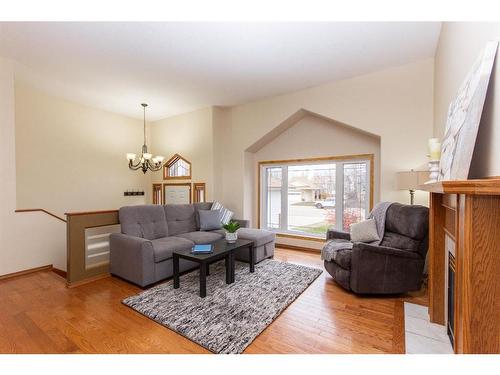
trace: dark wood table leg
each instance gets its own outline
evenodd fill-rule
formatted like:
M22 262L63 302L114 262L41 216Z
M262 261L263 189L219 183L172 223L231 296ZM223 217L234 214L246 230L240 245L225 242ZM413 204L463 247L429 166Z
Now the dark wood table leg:
M234 283L235 281L235 255L234 251L231 251L230 254L230 258L229 256L230 262L230 267L231 283Z
M173 265L174 285L174 289L178 289L180 285L179 268L179 259L178 255L174 253L173 256Z
M208 276L210 273L210 265L207 261L206 266L206 275Z
M252 245L250 246L249 247L249 252L250 268L250 272L253 273L255 269L255 250L253 245Z
M226 284L230 284L232 283L231 272L231 252L227 254L225 258L225 266L226 280Z
M207 267L205 263L200 263L200 297L205 298L206 296L206 273Z

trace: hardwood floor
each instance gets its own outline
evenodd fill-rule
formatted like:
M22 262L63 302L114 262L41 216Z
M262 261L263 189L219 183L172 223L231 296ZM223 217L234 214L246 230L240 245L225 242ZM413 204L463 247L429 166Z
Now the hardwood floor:
M142 290L118 278L111 277L72 289L65 288L64 279L49 270L34 273L0 281L0 353L209 353L205 349L185 338L137 313L119 302L124 298ZM360 297L346 292L337 286L326 271L293 303L246 349L244 353L404 353L404 343L403 300L411 300L415 303L425 303L426 295L404 296L400 298ZM323 268L318 253L292 250L277 249L274 259Z

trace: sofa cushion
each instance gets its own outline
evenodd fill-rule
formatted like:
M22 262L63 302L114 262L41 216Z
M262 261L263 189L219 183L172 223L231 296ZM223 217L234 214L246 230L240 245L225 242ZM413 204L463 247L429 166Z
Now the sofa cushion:
M174 236L179 234L191 232L196 231L196 227L195 212L194 206L190 204L169 204L164 206L165 214L169 230L169 235Z
M193 203L193 207L195 208L195 211L202 210L210 210L212 206L212 202L196 202L198 203Z
M218 229L209 231L207 232L211 233L217 233L221 235L223 237L225 237L226 233L227 232L223 229Z
M197 213L199 218L200 228L201 231L207 231L221 229L222 227L220 212L215 210L198 210Z
M270 231L260 229L244 228L240 228L237 233L238 233L238 238L254 241L254 247L258 247L271 242L275 241L275 233Z
M172 258L173 251L178 251L189 250L193 248L194 243L184 238L174 237L166 237L157 239L151 241L152 243L154 255L154 260L156 263Z
M419 251L419 247L421 242L405 236L395 233L386 231L383 239L380 245L383 246L390 247L402 250L410 251L415 252Z
M196 230L200 230L200 225L198 211L201 210L210 210L212 206L212 202L196 202L198 203L194 203L193 206L195 210L195 216Z
M177 235L179 237L184 238L193 242L197 244L205 244L212 243L224 237L223 236L223 235L213 232L195 231L193 232L185 233Z
M126 206L119 209L119 219L121 226L121 233L132 236L139 237L151 240L167 236L169 235L167 223L163 207L156 205L139 205L135 206Z

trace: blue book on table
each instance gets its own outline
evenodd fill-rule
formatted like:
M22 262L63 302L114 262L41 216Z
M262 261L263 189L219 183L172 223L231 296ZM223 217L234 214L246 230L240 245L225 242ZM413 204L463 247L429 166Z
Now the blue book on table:
M211 244L197 244L199 245L194 245L192 249L192 253L196 254L200 254L211 253L213 250L213 248Z

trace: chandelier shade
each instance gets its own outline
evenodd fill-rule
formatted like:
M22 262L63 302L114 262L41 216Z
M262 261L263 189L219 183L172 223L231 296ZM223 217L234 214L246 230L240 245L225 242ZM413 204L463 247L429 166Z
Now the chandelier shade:
M134 170L142 170L144 174L149 170L153 171L157 171L161 169L163 163L164 157L159 155L154 157L150 152L149 154L146 142L146 128L145 111L148 104L142 103L141 106L143 107L144 131L144 142L142 148L141 156L138 159L136 153L127 153L126 157L129 162L129 169Z

